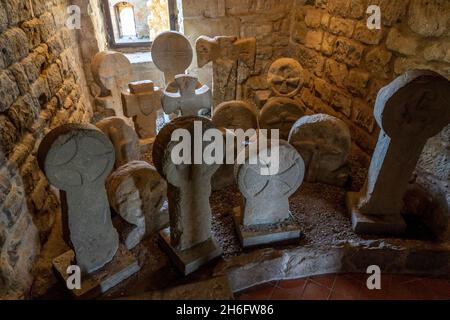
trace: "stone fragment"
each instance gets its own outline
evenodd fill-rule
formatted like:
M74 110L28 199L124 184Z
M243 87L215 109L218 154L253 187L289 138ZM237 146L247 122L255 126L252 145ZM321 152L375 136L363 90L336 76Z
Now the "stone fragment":
M330 21L329 29L331 33L332 33L339 36L344 36L348 38L351 38L355 27L355 22L352 20L348 19L344 19L336 17L332 17Z
M213 116L212 121L215 127L235 130L240 129L246 131L249 129L258 129L258 112L255 107L249 103L242 101L229 101L221 104L215 108Z
M129 224L134 226L119 231L126 248L130 250L140 243L147 236L159 231L169 223L169 216L167 210L164 210L163 206L166 200L167 185L158 173L155 168L146 162L140 161L133 161L117 169L114 173L110 175L107 181L107 191L111 207Z
M366 183L359 193L348 193L347 198L347 206L352 214L352 224L355 232L365 234L398 234L403 232L406 226L400 214L403 206L403 197L412 173L415 168L427 140L441 131L450 121L450 110L447 106L450 98L450 82L439 74L429 71L413 70L395 79L392 83L380 90L375 107L375 118L381 130L377 145L372 159Z
M131 127L125 122L123 118L117 117L108 117L96 123L96 126L107 136L114 146L115 154L115 167L116 169L130 162L141 159L140 158L139 139L132 127Z
M343 37L338 37L335 43L334 52L335 58L337 61L345 63L350 66L354 67L359 65L361 61L363 54L364 50L364 46L353 40L348 39Z
M153 42L151 50L152 59L158 69L164 73L165 81L166 85L175 80L175 76L181 74L185 74L193 59L193 50L189 41L183 34L175 31L167 31L158 35Z
M320 182L340 186L344 186L349 178L350 168L347 162L351 149L351 137L350 132L346 124L341 120L333 116L322 114L317 114L310 116L305 116L301 118L294 124L289 137L289 143L295 147L305 161L306 170L305 179L309 182Z
M197 39L196 44L198 67L202 68L211 61L213 65L213 95L214 107L225 101L238 100L237 92L238 86L238 69L241 64L252 70L254 69L256 60L256 38L239 38L232 36L221 36L213 38L202 36Z
M353 36L354 39L359 41L365 44L372 45L376 45L380 43L383 37L383 29L369 29L367 26L367 21L357 22Z
M296 95L302 87L304 83L303 69L299 62L293 59L289 58L282 58L275 61L270 67L268 72L267 81L275 96L286 97L292 97Z
M113 146L106 136L94 126L86 124L68 124L56 128L46 135L39 148L38 157L40 167L52 185L61 190L61 200L63 204L63 212L64 236L67 243L74 250L76 262L83 272L91 273L102 268L113 259L118 249L119 244L117 231L113 228L105 185L105 180L113 168L115 159Z
M130 62L122 53L110 51L104 51L96 54L92 60L91 67L95 82L100 86L102 90L101 97L105 97L110 96L111 98L107 106L113 109L116 116L124 116L121 97L121 93L127 90L128 85L131 80L132 74L132 67Z
M133 82L129 83L129 92L122 92L122 96L123 112L125 116L133 118L135 129L140 139L150 139L156 137L156 125L157 111L160 110L162 106L161 101L161 96L162 94L160 88L154 86L152 81L145 80L143 81Z
M168 184L168 196L170 220L170 229L163 230L160 234L162 238L162 243L181 272L186 275L192 272L208 261L220 255L222 251L215 242L211 235L212 218L209 200L211 193L211 178L221 165L217 164L208 165L203 161L199 164L194 164L194 154L187 155L183 164L174 164L171 155L182 147L179 142L171 141L173 132L178 129L183 129L191 134L181 142L185 145L190 141L192 146L196 143L194 137L194 129L203 133L207 130L214 128L211 121L203 117L181 117L174 120L164 127L157 136L153 149L153 160L158 171L166 180ZM203 141L200 146L202 154L209 143Z
M289 133L294 123L306 113L306 107L301 103L295 100L288 98L276 97L270 99L262 109L260 115L260 128L269 130L274 129L278 129L280 139L287 140L289 136Z
M204 85L197 89L198 81L196 77L188 75L175 75L175 81L178 91L174 93L168 91L164 91L162 97L162 107L167 114L178 113L178 112L183 116L196 116L202 110L207 109L211 110L212 102L212 95L208 86Z

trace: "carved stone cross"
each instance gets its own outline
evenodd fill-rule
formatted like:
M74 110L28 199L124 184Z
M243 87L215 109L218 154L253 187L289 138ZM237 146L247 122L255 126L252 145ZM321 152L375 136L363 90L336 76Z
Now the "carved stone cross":
M153 82L147 80L145 81L133 82L129 83L129 92L123 92L122 94L123 108L125 116L133 118L136 130L140 139L146 139L156 137L156 124L157 112L161 107L161 90L157 87L155 87Z
M91 67L95 82L100 86L102 92L100 96L104 97L108 96L112 100L104 103L106 108L112 108L116 116L124 116L122 107L121 92L126 90L128 84L131 80L132 74L132 69L131 64L127 58L122 53L110 51L104 51L96 54L92 60Z
M375 118L381 130L375 151L373 155L365 185L359 193L348 193L347 198L347 205L352 214L352 222L355 232L363 234L395 234L402 233L406 226L400 214L403 207L403 199L407 186L427 140L441 131L450 121L450 81L435 72L419 70L413 70L399 77L387 86L381 89L378 95L375 106Z
M201 88L197 89L198 80L196 77L188 75L176 75L175 80L179 91L175 93L164 91L162 99L162 107L167 114L171 114L180 111L182 116L194 116L198 115L199 111L203 109L210 109L212 104L211 91L207 85L203 85Z
M170 221L170 231L166 229L160 233L163 239L163 243L173 259L175 259L177 267L185 274L192 272L203 264L221 254L222 250L217 244L212 236L211 230L212 226L212 215L210 203L211 187L211 179L213 175L219 168L220 164L194 164L193 154L187 163L175 164L171 156L179 147L179 143L172 141L172 135L174 131L180 129L187 130L190 134L191 143L194 144L194 134L196 126L200 126L203 133L214 127L209 119L202 117L179 117L172 121L159 132L153 148L153 157L155 165L160 175L168 181L168 194ZM208 144L204 142L199 147L204 151Z
M233 100L238 100L237 92L238 82L238 63L241 62L251 69L253 69L256 61L256 38L244 38L240 39L232 36L221 36L213 38L202 36L196 40L196 47L198 63L198 67L201 68L211 61L213 62L213 93L214 107L223 102Z
M39 148L38 157L40 167L45 173L50 183L61 190L64 238L75 253L76 264L86 273L91 273L103 267L113 259L119 247L119 241L118 234L112 223L109 203L105 187L105 181L114 166L115 158L113 146L107 137L95 126L88 124L68 124L56 128L46 135Z
M175 31L166 31L157 36L152 45L151 53L153 61L158 68L160 70L164 73L166 85L173 81L178 74L184 74L191 63L193 58L193 50L189 41L183 34Z

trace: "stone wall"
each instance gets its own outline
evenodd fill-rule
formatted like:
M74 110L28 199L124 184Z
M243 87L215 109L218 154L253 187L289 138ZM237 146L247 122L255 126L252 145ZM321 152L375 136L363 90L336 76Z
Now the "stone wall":
M80 59L78 46L74 32L65 27L67 2L63 0L0 0L0 148L2 155L0 155L0 297L5 295L14 296L26 293L31 283L30 272L34 258L39 250L40 243L45 242L53 223L58 200L38 166L36 158L37 149L42 138L52 128L67 122L89 122L92 113L85 88L85 81Z
M323 112L335 115L347 122L351 129L353 138L357 145L368 154L371 154L377 139L378 129L373 117L373 106L379 89L404 72L414 68L425 68L437 71L450 79L450 2L446 0L312 0L296 5L293 10L292 27L290 42L290 56L297 59L307 71L307 85L298 96L313 112ZM365 13L369 5L380 5L382 17L382 30L368 30L367 21L369 15Z
M403 73L414 68L435 70L450 79L450 2L446 0L315 0L299 3L294 7L290 44L290 56L296 58L307 71L307 84L297 98L301 100L314 112L322 112L334 115L346 121L350 127L354 141L365 152L370 156L377 141L378 129L373 117L373 107L379 89ZM419 171L424 172L440 185L450 201L450 183L448 138L449 128L428 142L418 166ZM369 5L380 5L382 17L382 30L369 30L366 25L369 15L365 13Z
M223 36L256 37L257 41L257 60L256 67L248 79L240 79L244 84L241 90L243 99L253 99L254 90L265 85L260 83L258 76L265 74L273 60L288 54L287 50L290 32L290 14L294 0L182 0L178 0L178 13L180 29L189 38L195 49L195 41L200 35L212 36ZM197 63L195 59L189 71L199 76L201 82L211 85L211 68L210 64L201 69L196 68Z

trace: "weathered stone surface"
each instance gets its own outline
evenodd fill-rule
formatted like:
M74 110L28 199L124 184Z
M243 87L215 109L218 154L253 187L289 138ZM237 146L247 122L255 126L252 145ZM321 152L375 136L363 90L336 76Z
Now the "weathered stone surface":
M392 57L392 53L380 46L372 48L366 55L365 60L369 71L373 74L381 75L385 77L392 71L389 63Z
M346 124L341 120L332 116L320 114L309 116L305 116L299 119L294 125L291 131L289 139L289 143L295 147L302 157L305 162L306 169L305 180L311 182L321 182L335 185L342 186L348 181L350 170L347 162L351 149L351 137L350 132Z
M11 72L7 71L2 71L0 74L0 95L3 99L0 99L0 112L5 112L12 104L20 94L19 89L15 81L15 79Z
M91 273L103 267L113 259L118 247L118 235L112 224L110 211L105 186L105 180L113 168L115 159L113 146L106 136L98 129L91 125L80 125L72 124L58 127L46 135L39 148L38 159L41 170L45 173L51 184L61 190L61 200L63 204L64 230L66 243L72 247L75 253L76 262L84 272Z
M258 112L255 107L249 103L242 101L228 101L230 102L225 102L216 107L213 114L212 121L215 127L220 128L231 129L235 130L240 129L246 131L249 129L258 129Z
M276 97L270 99L262 109L260 115L260 128L269 130L276 129L280 130L279 135L280 139L287 140L289 136L289 133L294 123L301 117L305 115L306 109L303 104L295 100L288 98Z
M350 66L359 66L363 55L364 50L364 46L353 40L348 39L343 37L339 37L336 41L334 49L334 57L337 61L345 63Z
M355 28L355 24L354 20L338 18L339 17L332 17L330 20L329 30L332 33L339 36L344 36L348 38L351 38L354 30Z
M146 81L131 82L129 85L129 92L122 92L122 102L125 116L133 118L134 125L139 138L144 139L154 138L156 135L156 125L157 111L161 109L162 106L161 101L161 96L162 94L160 88L154 86L154 82L146 80Z
M347 77L344 82L349 92L357 96L365 96L366 90L370 77L369 73L361 69L351 69Z
M271 225L281 223L289 218L290 215L288 198L302 185L305 172L305 165L303 160L299 153L290 145L285 141L281 140L278 146L268 146L266 150L259 150L259 153L264 152L269 152L278 153L279 157L279 166L277 169L271 168L265 163L258 158L258 154L247 156L245 164L237 164L235 167L235 174L238 185L241 192L245 198L244 206L242 207L241 224L247 227L262 225ZM264 175L263 170L270 172L270 175Z
M108 197L111 207L128 223L134 227L119 231L122 239L127 249L131 249L138 245L144 238L164 228L169 222L169 216L167 210L163 209L166 199L167 185L158 173L154 167L143 161L133 161L117 169L107 180L107 187Z
M0 61L4 61L3 64L0 62L0 67L3 68L8 66L15 62L19 61L27 55L29 51L28 43L28 39L26 35L21 28L12 28L7 30L7 31L0 35Z
M171 231L170 229L171 246L180 251L188 250L211 239L211 208L209 203L209 199L211 192L211 178L220 166L216 164L212 165L202 164L198 165L188 164L175 165L172 161L171 154L178 144L175 142L171 142L171 135L177 129L187 129L191 134L192 144L194 137L193 131L195 126L201 124L203 133L213 126L210 120L200 117L180 117L171 122L161 130L156 139L153 149L153 159L158 172L168 181L168 195ZM193 154L188 159L190 163L194 163ZM207 146L205 141L202 146L202 150Z
M239 38L232 36L221 36L213 38L202 36L196 40L196 47L198 67L202 68L208 63L212 61L213 65L213 96L214 106L226 101L237 100L238 71L238 67L242 64L246 66L251 70L255 68L256 52L256 38Z
M277 60L270 66L267 77L267 81L269 84L275 96L284 97L292 97L296 95L304 84L303 69L299 62L293 59L289 58L282 58Z
M311 31L308 31L305 37L305 46L311 49L313 49L319 51L321 50L324 34L324 32L320 30L319 31L315 31L309 30Z
M359 233L400 233L404 231L405 225L400 215L403 203L403 198L408 182L420 156L422 150L428 138L435 135L450 122L450 111L445 106L449 98L450 81L431 71L421 71L413 70L398 78L379 92L375 108L375 117L382 130L372 159L366 184L359 194L349 194L347 201L348 208L353 213L353 229Z
M132 68L128 59L121 53L110 51L103 51L95 55L92 60L91 65L92 73L94 77L96 84L101 87L102 90L101 97L111 96L112 107L116 116L124 116L121 97L121 93L126 90L131 79L132 73Z
M359 41L365 44L372 45L376 45L380 43L383 37L384 33L382 29L376 29L372 30L367 27L367 22L363 21L356 23L356 25L355 30L353 36L354 39Z
M386 43L387 48L393 51L406 55L411 55L411 56L415 55L417 50L418 44L417 40L415 38L406 36L401 33L398 29L392 28L389 33L387 38Z
M184 74L191 63L193 58L193 50L187 38L181 33L173 31L169 31L159 34L153 42L151 51L153 63L164 73L166 85L174 80L176 75Z
M332 59L328 59L325 66L325 74L331 82L338 86L339 87L343 87L344 85L344 81L346 78L348 74L348 69L346 65L341 63L339 63Z
M96 123L96 125L109 139L114 146L115 154L115 167L116 169L130 162L141 159L140 158L139 139L132 127L131 127L125 122L123 118L117 117L108 117Z
M443 0L433 0L429 1L421 0L411 0L410 3L408 17L408 25L413 31L425 37L438 37L443 35L448 30L449 22L448 12L450 11L450 2Z
M178 91L173 93L166 90L163 93L161 101L164 111L168 114L179 113L183 116L194 116L198 115L200 111L205 110L211 111L212 101L212 94L208 86L204 85L198 88L198 80L196 77L188 75L177 75L175 78L175 84Z

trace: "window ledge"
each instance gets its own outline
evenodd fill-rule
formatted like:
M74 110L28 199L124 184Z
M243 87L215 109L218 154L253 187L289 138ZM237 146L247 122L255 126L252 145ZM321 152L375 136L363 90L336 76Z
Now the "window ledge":
M152 60L151 53L149 52L137 52L133 53L124 53L124 54L129 60L131 64L138 64L146 63L150 63L154 62Z

